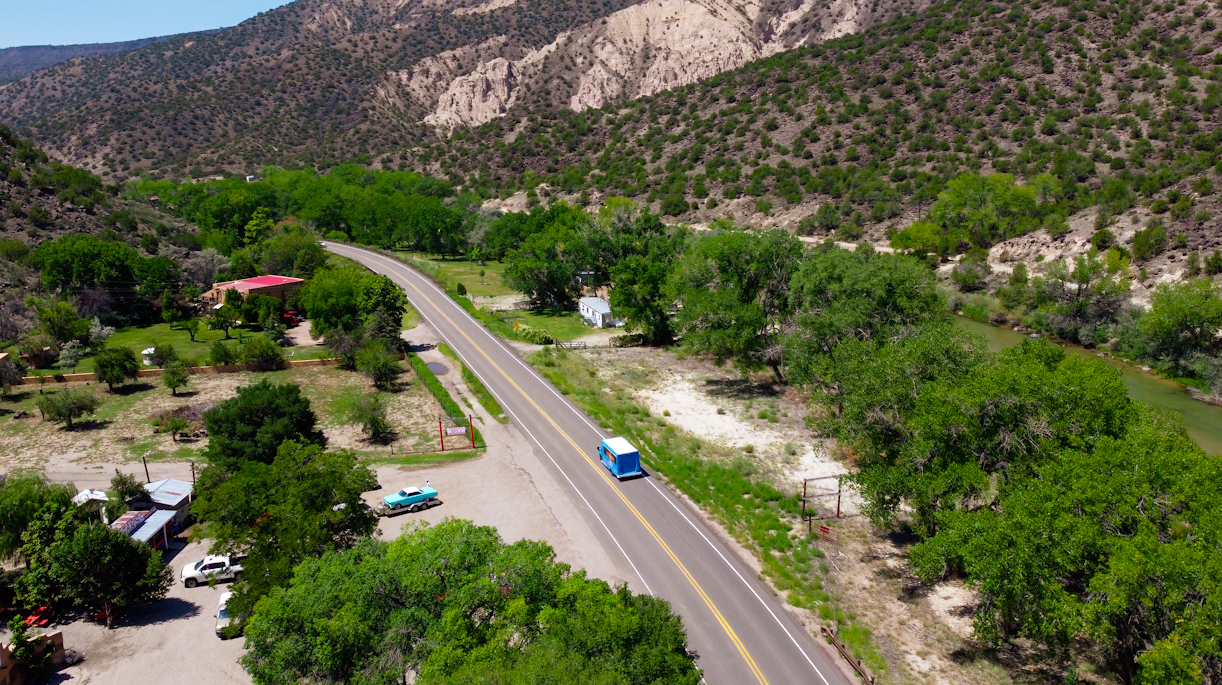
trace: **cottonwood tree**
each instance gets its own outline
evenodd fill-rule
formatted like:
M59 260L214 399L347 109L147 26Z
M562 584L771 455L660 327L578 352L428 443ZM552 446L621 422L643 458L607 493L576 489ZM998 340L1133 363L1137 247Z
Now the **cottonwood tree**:
M225 469L234 470L251 461L269 464L274 460L281 443L290 440L322 446L326 445L326 438L317 427L317 418L297 384L275 384L263 380L256 384L239 387L235 396L204 412L203 417L210 441L204 453L212 464Z
M337 550L343 550L370 536L377 527L377 518L367 512L360 495L376 486L376 475L350 452L328 453L316 444L287 440L281 443L271 463L249 460L225 472L211 465L199 479L202 486L192 511L209 526L212 553L248 553L242 578L232 587L235 594L228 607L237 617L250 617L257 600L276 587L287 584L299 562Z
M57 520L51 540L45 539L51 521L45 521L36 534L28 536L22 553L31 559L30 569L14 584L18 598L28 605L67 605L104 612L108 629L112 627L116 610L156 601L165 597L174 580L173 572L161 559L160 552L126 534L99 523L79 523L75 516L45 508L40 516Z
M774 230L761 233L733 231L697 239L677 263L671 278L672 294L682 304L675 317L676 328L683 334L684 346L694 352L711 354L719 361L732 360L743 369L770 368L778 380L783 382L784 349L780 344L781 332L791 313L788 292L791 275L798 267L802 252L800 240L785 231Z
M257 683L282 682L304 672L329 682L402 682L407 671L415 671L419 683L452 684L476 682L533 683L666 683L696 685L701 679L681 621L664 600L632 593L624 586L613 588L555 561L554 551L545 543L523 540L509 545L500 540L495 529L460 520L447 520L435 526L414 526L393 542L366 540L347 551L329 553L301 564L286 586L270 591L246 627L248 650L241 662ZM470 620L476 613L496 620Z

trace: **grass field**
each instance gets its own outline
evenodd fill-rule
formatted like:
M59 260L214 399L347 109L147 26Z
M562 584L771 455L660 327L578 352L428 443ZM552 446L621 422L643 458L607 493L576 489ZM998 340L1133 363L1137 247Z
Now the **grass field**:
M215 342L224 340L224 331L198 330L194 343L186 330L171 328L169 324L162 323L146 327L125 328L118 331L105 342L108 347L126 347L131 349L139 356L143 349L163 344L173 345L180 358L199 365L207 365L208 351ZM332 355L320 345L284 347L285 358L294 360L323 358ZM261 333L236 327L230 330L232 340L225 342L228 346L241 346L243 339ZM75 373L89 373L94 371L94 356L88 356L75 369Z
M502 282L502 274L505 264L488 260L482 267L477 263L464 258L449 260L439 260L425 253L411 252L394 252L393 254L409 263L418 263L423 262L431 275L444 283L447 288L453 288L458 283L462 283L468 292L475 296L486 296L490 297L517 294L515 290L511 289ZM481 269L485 272L483 278L478 274Z

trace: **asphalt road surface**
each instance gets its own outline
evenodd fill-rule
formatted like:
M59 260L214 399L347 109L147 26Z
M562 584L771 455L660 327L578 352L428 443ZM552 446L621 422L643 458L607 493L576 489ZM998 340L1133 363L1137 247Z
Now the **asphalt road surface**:
M690 509L650 476L617 482L597 459L597 445L607 434L513 352L448 297L435 283L398 261L367 250L327 242L325 249L359 262L404 287L408 299L441 338L447 342L496 397L513 422L537 445L558 483L570 485L596 533L604 536L603 546L614 559L618 553L625 559L630 587L666 599L682 619L709 685L849 685L849 680L748 567L738 559Z

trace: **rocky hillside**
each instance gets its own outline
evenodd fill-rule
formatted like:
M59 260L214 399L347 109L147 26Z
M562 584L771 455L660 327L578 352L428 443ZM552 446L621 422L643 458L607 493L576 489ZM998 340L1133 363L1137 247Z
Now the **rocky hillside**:
M974 220L996 231L984 244L1047 224L1050 234L1064 233L1064 221L1088 218L1126 237L1155 220L1163 225L1167 244L1183 253L1219 247L1217 181L1221 134L1216 119L1222 98L1222 55L1216 55L1222 11L1204 1L1150 6L1125 0L1046 3L1030 0L1002 4L957 0L855 34L773 55L695 84L580 113L523 102L512 104L504 116L406 156L416 169L447 175L517 208L553 196L579 201L626 194L684 222L703 223L732 216L739 224L785 226L809 234L865 235L885 244L891 234L922 218L949 181L962 173L1009 173L1038 192L1039 211L1012 217L982 214Z
M94 233L138 247L150 254L163 254L176 258L186 256L188 248L199 249L195 227L145 204L128 202L117 196L119 187L104 185L100 178L83 170L50 160L44 152L12 134L8 128L0 125L0 340L11 340L32 327L31 315L24 303L24 298L38 289L37 275L26 263L25 257L41 243L69 234Z
M712 77L767 55L854 32L884 18L877 3L868 7L850 0L822 4L812 0L758 3L726 0L648 0L562 34L553 42L514 61L499 55L500 41L461 51L463 59L447 53L421 62L416 68L392 75L385 90L386 96L436 107L424 120L448 133L460 126L479 125L500 117L517 103L535 109L568 109L579 111L648 96ZM477 67L468 71L458 68L468 56L478 59ZM896 7L888 2L887 9L894 14Z
M107 176L126 177L140 170L153 169L183 176L193 168L245 170L270 162L312 164L387 151L415 142L422 133L419 121L433 110L433 101L389 96L386 86L426 58L441 55L461 74L474 69L485 55L479 46L495 46L497 56L513 61L552 42L558 34L626 7L632 0L573 3L560 0L494 0L484 5L475 0L299 0L212 35L193 34L120 55L65 63L0 87L0 120L23 131L53 156Z
M176 35L110 43L63 45L21 46L0 49L0 83L18 80L30 74L73 59L125 53L153 43L162 42L180 37Z
M900 12L918 9L923 0L866 4L865 0L663 0L574 3L551 0L300 0L213 35L185 35L123 55L72 61L0 87L0 120L20 128L56 157L110 178L124 178L148 169L180 177L222 170L249 171L267 163L316 165L336 160L381 158L393 164L398 152L463 126L487 123L516 106L579 111L652 94L714 76L763 56L855 31Z

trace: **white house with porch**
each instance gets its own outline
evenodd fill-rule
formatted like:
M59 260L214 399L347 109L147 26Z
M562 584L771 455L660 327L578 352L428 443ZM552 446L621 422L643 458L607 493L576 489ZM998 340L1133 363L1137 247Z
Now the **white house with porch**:
M591 325L598 328L606 328L618 326L620 322L612 317L612 311L610 305L600 297L584 297L579 300L579 311L584 320Z

